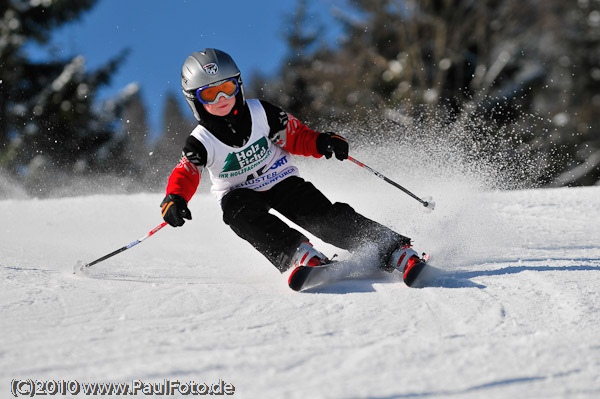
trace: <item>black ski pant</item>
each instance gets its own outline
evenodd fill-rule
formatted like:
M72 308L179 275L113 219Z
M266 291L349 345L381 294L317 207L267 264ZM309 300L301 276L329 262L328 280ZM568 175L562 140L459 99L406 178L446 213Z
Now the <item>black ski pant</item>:
M260 192L247 189L235 189L226 194L222 199L223 220L236 234L250 243L283 273L291 266L292 257L301 243L310 240L303 234L290 226L268 210L273 209L318 238L339 248L353 252L368 243L377 243L378 253L381 262L385 262L393 250L401 245L410 244L410 239L399 234L380 224L361 215L345 203L331 203L313 184L293 175L287 178L267 191Z

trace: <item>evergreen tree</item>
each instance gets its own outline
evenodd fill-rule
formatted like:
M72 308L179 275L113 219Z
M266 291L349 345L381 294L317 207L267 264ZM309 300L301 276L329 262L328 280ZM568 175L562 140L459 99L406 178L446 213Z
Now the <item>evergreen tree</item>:
M367 131L396 131L379 126L385 121L417 127L426 121L427 113L448 125L440 134L453 134L454 127L469 128L472 157L491 158L498 156L546 158L546 164L531 166L544 169L538 177L541 184L557 179L555 184L591 184L598 181L600 160L598 129L598 88L600 80L599 54L600 0L582 0L577 2L508 0L479 2L468 0L353 0L347 2L348 7L337 14L346 36L335 48L321 47L312 52L311 36L306 34L305 2L300 2L288 42L292 54L298 54L299 58L290 57L282 69L279 80L274 82L275 96L294 108L293 112L310 121L325 119L350 126L349 131L356 131L358 125ZM371 129L369 122L377 124Z
M163 123L162 132L159 138L153 146L151 161L148 166L149 182L152 187L160 190L164 189L168 176L176 165L180 158L185 141L196 125L195 119L188 117L189 113L184 113L181 108L181 104L176 93L170 91L166 94L163 108L162 117Z
M536 95L536 106L551 123L546 140L540 144L549 151L559 149L561 153L554 157L554 168L560 174L551 181L552 186L569 185L585 185L598 184L600 180L600 16L600 0L585 0L574 2L565 2L558 0L553 0L544 3L541 9L544 25L547 32L552 32L551 37L543 37L540 41L540 56L549 70L549 77L543 90Z
M130 84L124 91L124 95L128 98L124 103L121 119L121 134L125 144L125 161L122 166L124 174L127 170L138 175L143 174L144 169L149 162L149 128L147 120L146 109L142 99L140 89L137 84Z
M324 105L321 97L314 95L314 81L315 77L313 61L316 53L326 48L319 39L322 35L323 30L314 19L314 15L309 10L309 2L305 0L299 0L295 12L285 17L284 34L288 49L281 68L280 79L274 81L257 73L250 79L253 83L249 89L249 93L258 93L260 97L271 101L283 107L289 112L301 120L306 121L315 121L314 116L322 114Z
M96 4L96 0L34 1L5 0L0 3L0 167L9 172L33 180L32 184L47 181L48 173L71 173L75 170L82 171L91 170L103 155L99 150L110 141L114 133L114 119L95 113L92 107L99 87L108 83L112 74L123 61L127 53L123 52L95 71L86 71L84 57L76 56L69 59L44 62L32 62L27 59L22 47L31 40L44 44L52 30L79 18ZM43 189L36 185L36 191L39 195Z

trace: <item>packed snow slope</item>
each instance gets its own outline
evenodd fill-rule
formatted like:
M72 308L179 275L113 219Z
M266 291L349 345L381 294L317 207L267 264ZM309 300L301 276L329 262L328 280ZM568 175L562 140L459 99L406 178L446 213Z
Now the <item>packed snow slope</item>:
M287 279L222 223L219 207L208 193L205 182L189 205L194 219L178 229L167 227L137 246L89 269L85 276L71 274L77 259L89 262L138 239L160 223L159 205L163 194L101 195L41 200L1 200L2 222L0 229L0 397L9 397L12 379L75 380L82 382L151 382L173 380L213 383L222 380L233 385L238 398L600 398L600 187L502 191L488 190L468 176L431 171L428 177L393 169L390 162L365 154L362 160L420 195L432 195L438 207L426 214L419 203L349 162L307 160L300 170L334 201L349 202L356 210L413 238L416 250L429 252L438 271L430 275L422 288L407 288L396 275L379 272L365 254L354 258L355 271L340 281L305 292L295 293L287 287ZM315 245L327 254L347 258L350 254L314 239Z

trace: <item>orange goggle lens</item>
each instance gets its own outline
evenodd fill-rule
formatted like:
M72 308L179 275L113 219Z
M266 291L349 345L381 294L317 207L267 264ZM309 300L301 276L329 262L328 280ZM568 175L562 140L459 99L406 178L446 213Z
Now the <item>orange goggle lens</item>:
M196 92L196 96L201 103L208 104L213 104L217 102L220 98L220 92L226 98L230 98L236 95L239 90L239 86L236 78L232 78L227 80L222 83L212 86L206 86L199 88Z

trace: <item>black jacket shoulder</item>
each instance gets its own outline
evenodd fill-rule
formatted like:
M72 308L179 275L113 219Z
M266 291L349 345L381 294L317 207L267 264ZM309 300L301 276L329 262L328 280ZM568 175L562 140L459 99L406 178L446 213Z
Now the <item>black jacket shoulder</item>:
M194 136L191 135L187 137L185 145L182 152L182 156L186 157L188 160L198 167L205 167L207 163L207 151L204 145Z
M269 137L271 138L281 131L286 129L289 117L288 118L288 113L283 110L279 107L272 104L264 100L260 100L261 104L265 111L270 129Z

